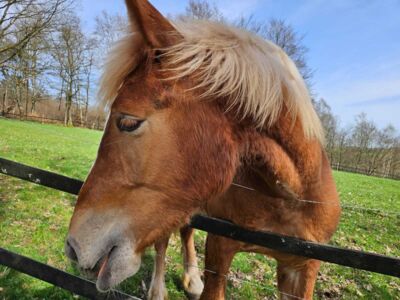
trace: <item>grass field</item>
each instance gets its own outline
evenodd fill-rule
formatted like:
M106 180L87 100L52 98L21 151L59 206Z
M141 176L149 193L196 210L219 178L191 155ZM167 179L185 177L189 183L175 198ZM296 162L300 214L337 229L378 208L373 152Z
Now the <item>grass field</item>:
M69 264L63 253L63 244L75 200L73 196L4 176L0 174L0 246L70 272L77 273ZM335 177L344 209L340 225L331 243L335 245L400 257L400 181L389 180L348 173L336 172ZM80 179L84 179L94 160L101 133L91 130L0 119L0 157L6 158ZM314 299L400 299L400 279L329 264L323 264L319 276ZM262 255L241 253L236 256L231 270L228 291L229 299L275 299L275 263ZM74 299L78 298L70 293L4 267L0 267L0 299ZM168 262L167 283L170 299L185 299L180 283L182 271L179 238L172 238L168 252ZM122 284L119 288L138 297L144 297L151 277L153 251L149 250L145 257L140 273ZM202 258L205 234L196 232L196 243Z

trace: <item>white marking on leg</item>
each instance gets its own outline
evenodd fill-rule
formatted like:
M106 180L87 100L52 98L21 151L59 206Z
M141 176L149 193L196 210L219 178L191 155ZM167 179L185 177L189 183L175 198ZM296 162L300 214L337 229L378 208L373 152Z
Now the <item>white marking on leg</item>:
M187 243L182 240L182 247L184 268L183 285L186 292L190 294L191 299L198 299L203 291L204 285L201 279L201 273L198 267L198 263L194 246L194 244L187 245ZM188 249L189 246L192 249ZM189 253L190 250L193 253Z

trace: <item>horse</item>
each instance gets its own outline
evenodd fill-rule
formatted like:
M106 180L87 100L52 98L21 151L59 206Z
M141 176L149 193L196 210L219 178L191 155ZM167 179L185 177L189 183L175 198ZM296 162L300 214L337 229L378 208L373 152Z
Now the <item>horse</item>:
M97 277L96 286L101 291L106 291L136 273L140 267L142 253L151 245L166 245L165 241L172 232L188 223L192 215L200 212L230 221L250 229L274 232L316 242L328 242L336 229L341 212L339 200L328 159L324 150L324 133L319 119L313 107L307 87L293 61L277 46L244 30L206 21L183 21L172 24L146 0L126 0L131 32L120 41L109 57L102 79L99 104L109 107L110 113L94 164L79 194L70 224L65 247L66 255L77 263L80 268L93 271ZM225 299L226 279L234 255L240 251L260 252L277 260L277 286L281 299L311 299L320 264L317 260L291 255L209 234L206 241L205 268L214 272L206 272L201 299ZM155 265L162 274L162 260Z

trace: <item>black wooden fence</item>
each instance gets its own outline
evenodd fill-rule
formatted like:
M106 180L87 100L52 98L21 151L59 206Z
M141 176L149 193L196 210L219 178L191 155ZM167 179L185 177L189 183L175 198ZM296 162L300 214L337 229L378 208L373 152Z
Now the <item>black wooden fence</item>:
M17 114L6 112L0 112L0 116L5 118L12 119L16 119L21 121L25 121L38 122L48 124L54 124L65 125L65 119L51 118L42 116L38 116L26 114ZM93 120L85 122L75 118L72 121L74 127L83 127L96 130L104 130L104 120L100 121L101 120Z
M248 243L291 254L315 259L348 267L365 270L391 276L400 277L400 258L390 257L372 253L347 249L329 245L320 244L274 233L253 231L238 226L230 222L197 214L191 220L190 225L194 228L218 235ZM69 274L0 248L0 264L4 265L68 290L85 297L99 299L139 299L119 292L107 294L100 294L96 291L94 283ZM72 194L77 195L83 183L81 181L36 168L31 167L8 160L0 158L0 173L15 177Z
M140 300L140 299L123 293L119 291L112 291L112 293L107 294L98 292L94 283L85 279L75 276L31 259L6 250L0 247L0 264L29 275L75 293L90 299L125 299Z
M361 174L369 176L372 176L385 178L397 180L400 180L400 174L395 172L380 172L376 170L369 170L365 168L353 166L346 165L335 163L331 163L332 170Z

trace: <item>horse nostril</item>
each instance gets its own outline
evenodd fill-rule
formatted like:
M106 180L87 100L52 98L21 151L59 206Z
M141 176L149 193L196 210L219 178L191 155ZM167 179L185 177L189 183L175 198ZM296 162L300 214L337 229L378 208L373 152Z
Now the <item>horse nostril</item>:
M65 252L68 258L74 261L78 261L78 258L75 250L71 244L69 240L70 239L67 239L65 247Z

